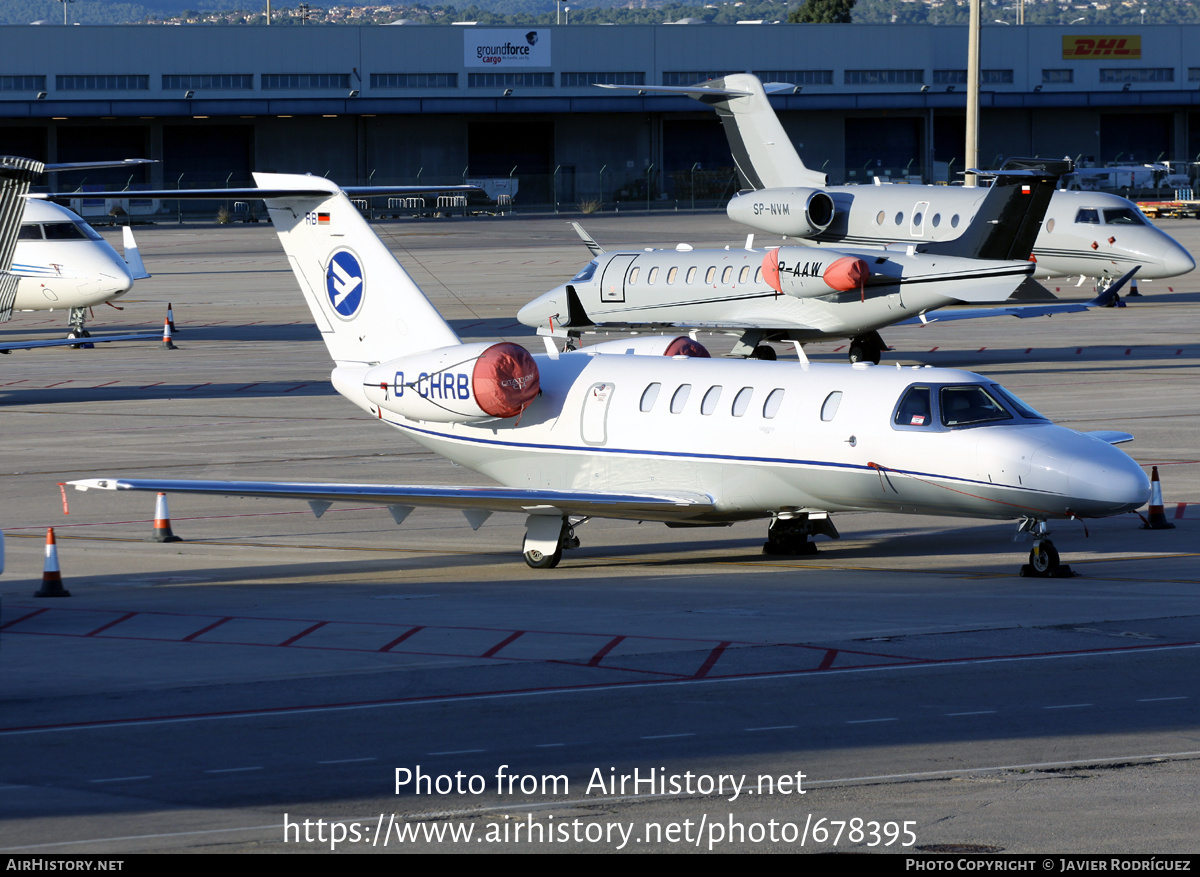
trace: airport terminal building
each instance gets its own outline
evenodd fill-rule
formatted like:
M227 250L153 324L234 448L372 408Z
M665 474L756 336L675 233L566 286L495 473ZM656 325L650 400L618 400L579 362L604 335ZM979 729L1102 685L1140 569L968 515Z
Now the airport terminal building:
M714 113L689 98L636 92L642 85L687 85L730 72L748 72L795 88L771 99L804 159L835 183L867 181L873 176L930 181L954 180L963 169L968 30L950 26L685 24L650 26L568 26L527 29L468 26L8 26L0 28L0 105L7 152L54 162L146 156L160 162L134 175L132 185L248 185L252 171L313 172L345 184L460 183L465 179L492 181L493 191L517 189L516 205L605 201L657 203L726 197L737 189L728 146ZM981 166L1015 155L1080 156L1098 163L1193 159L1200 151L1200 27L1089 28L1082 22L1073 26L986 26L982 35ZM57 186L125 186L129 174L92 172L56 180ZM594 83L633 86L629 91L601 90Z

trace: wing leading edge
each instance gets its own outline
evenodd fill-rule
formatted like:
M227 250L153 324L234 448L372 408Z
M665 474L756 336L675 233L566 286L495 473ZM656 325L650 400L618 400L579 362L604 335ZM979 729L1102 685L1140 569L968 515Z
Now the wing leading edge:
M78 490L127 490L305 500L318 517L335 501L388 505L398 524L415 506L462 510L474 527L478 513L511 512L538 515L592 515L633 520L684 521L701 516L713 510L714 501L710 495L674 491L650 494L522 488L280 482L99 478L68 482Z

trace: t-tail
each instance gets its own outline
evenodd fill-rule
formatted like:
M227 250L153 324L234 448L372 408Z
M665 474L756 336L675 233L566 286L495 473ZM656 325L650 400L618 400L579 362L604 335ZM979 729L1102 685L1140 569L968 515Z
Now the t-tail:
M1051 199L1062 175L1071 171L1072 163L1068 160L1010 159L996 173L996 179L979 205L978 211L962 235L952 240L932 243L922 246L923 252L986 260L1029 260Z
M795 186L820 188L826 186L826 176L805 166L771 106L762 82L752 74L731 74L702 84L712 92L699 87L686 93L713 108L721 120L738 170L747 186L754 189Z
M400 357L434 349L461 345L461 341L335 183L314 176L255 173L255 181L262 190L273 223L312 315L332 358L341 366L371 366Z

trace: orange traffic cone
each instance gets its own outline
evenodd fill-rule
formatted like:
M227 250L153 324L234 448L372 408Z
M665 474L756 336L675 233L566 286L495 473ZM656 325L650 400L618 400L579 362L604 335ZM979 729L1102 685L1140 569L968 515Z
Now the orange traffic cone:
M1148 509L1148 518L1144 520L1143 529L1174 529L1175 525L1167 520L1164 507L1160 482L1157 466L1153 466L1151 480L1151 496Z
M174 535L171 526L166 495L162 492L158 492L156 500L155 518L153 535L146 540L154 542L175 542L182 541L181 537Z
M169 326L172 333L176 333L179 331L176 326L173 317L173 308L172 303L169 302L167 312L167 325Z
M70 593L63 587L59 566L54 531L52 527L47 530L44 568L42 586L40 590L35 593L34 597L69 597Z
M159 349L164 349L173 350L178 348L172 343L172 327L169 315L164 321L164 326L162 342Z
M1136 277L1131 279L1129 291L1127 292L1126 297L1141 297L1138 287L1138 281Z

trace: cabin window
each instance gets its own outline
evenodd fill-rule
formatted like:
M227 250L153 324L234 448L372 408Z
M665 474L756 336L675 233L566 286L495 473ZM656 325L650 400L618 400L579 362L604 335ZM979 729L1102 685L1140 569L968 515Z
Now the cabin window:
M636 283L638 276L640 272L640 267L635 267L630 271L628 283L632 285Z
M957 228L959 224L960 218L958 214L952 215L950 223L952 228Z
M716 270L715 266L710 266L707 270L705 277L705 283L709 284L713 283L715 276Z
M904 216L903 212L898 212L895 216L895 225L900 226L903 224Z
M739 273L739 283L745 284L748 280L750 275L751 267L747 265L743 267Z
M980 385L942 387L940 391L940 403L943 425L950 427L963 426L1003 420L1011 420L1013 416Z
M650 269L648 274L647 281L648 285L655 283L659 270L657 266Z
M929 427L933 425L931 410L931 391L929 387L919 386L913 386L908 389L896 411L894 418L894 424L898 426L913 427Z
M765 401L762 414L765 419L773 419L777 414L782 403L785 394L785 390L781 388L776 388L770 393Z
M661 383L655 382L648 385L645 389L641 397L640 404L640 410L643 412L649 412L652 408L656 400L661 388Z
M934 228L939 227L941 220L941 216L939 213L935 213L931 219L931 223Z
M683 384L678 387L672 398L670 408L671 413L676 414L681 413L687 401L691 388L691 384Z
M880 210L876 217L876 224L881 225L886 221L886 216L885 211Z
M739 417L744 416L750 404L753 394L753 388L747 387L743 387L737 394L732 404L731 412L734 417Z
M838 410L843 395L843 391L832 391L826 398L821 409L821 420L825 422L829 422L833 420Z
M715 410L718 403L723 388L719 385L715 385L708 390L702 400L701 407L701 415L711 415Z
M915 228L921 226L924 216L922 212L918 211L913 214L912 224Z
M678 271L677 267L673 267L669 269L666 280L667 284L670 285L674 283Z
M1052 218L1047 221L1045 227L1048 233L1053 231L1055 226L1055 220Z
M733 270L733 266L726 266L722 272L721 280L722 284L728 284L729 281L732 275Z
M1075 222L1081 224L1099 224L1099 211L1094 208L1082 208L1076 213Z
M1131 208L1116 208L1112 209L1104 209L1103 213L1105 224L1126 225L1143 225L1144 223L1139 213L1135 210Z
M761 281L762 268L760 267L756 269L754 277L754 282L757 283Z
M688 269L685 279L685 282L688 284L694 283L693 282L697 273L697 269L694 265Z

